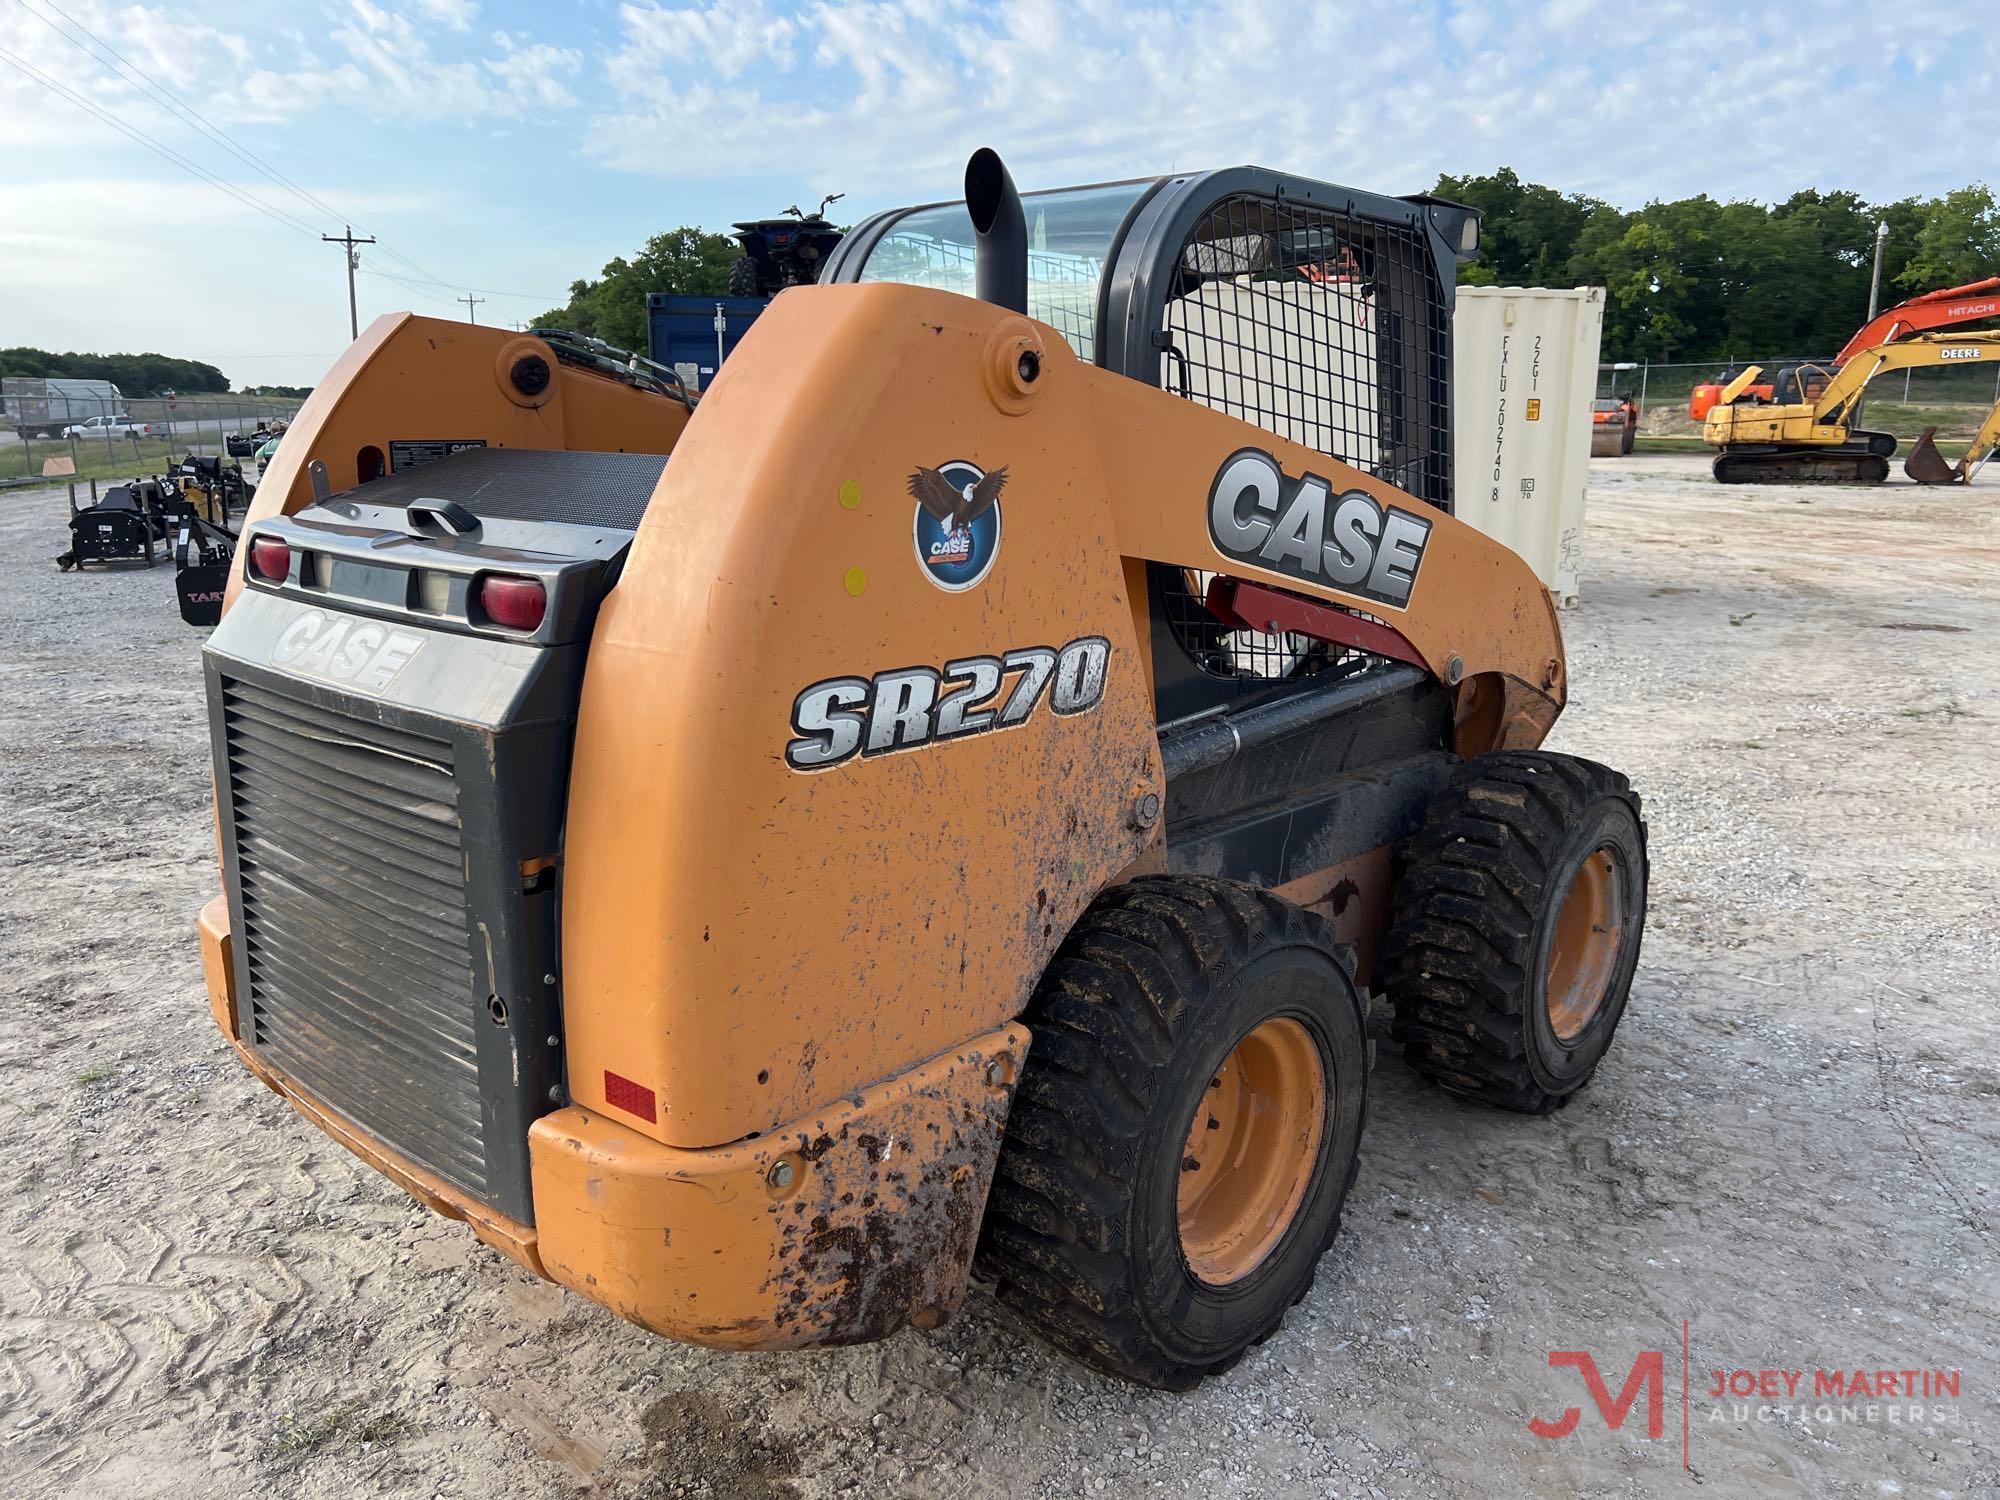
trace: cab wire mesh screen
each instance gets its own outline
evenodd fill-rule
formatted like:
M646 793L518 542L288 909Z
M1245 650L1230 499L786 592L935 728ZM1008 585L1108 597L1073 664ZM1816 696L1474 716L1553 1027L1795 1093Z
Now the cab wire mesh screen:
M1200 217L1180 248L1156 342L1162 353L1165 388L1357 468L1445 510L1451 505L1448 313L1423 226L1358 218L1276 196L1237 194L1219 200ZM1385 659L1293 635L1232 629L1209 611L1203 598L1213 575L1154 565L1151 581L1158 607L1174 638L1203 677L1235 681L1243 688L1367 670Z
M1277 196L1238 194L1219 200L1202 215L1184 242L1171 280L1162 330L1156 331L1166 388L1365 471L1443 509L1451 508L1448 315L1426 232L1420 222L1396 223L1354 217Z

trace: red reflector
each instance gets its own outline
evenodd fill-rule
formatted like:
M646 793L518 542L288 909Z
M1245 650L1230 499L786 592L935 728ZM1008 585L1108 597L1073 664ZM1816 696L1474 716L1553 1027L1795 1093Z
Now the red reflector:
M546 613L547 596L544 584L538 579L514 575L492 574L482 578L478 587L479 606L494 624L532 632L542 624Z
M273 582L283 582L289 577L291 550L287 542L279 538L261 536L253 539L250 550L250 561L258 576Z
M604 1076L604 1086L607 1103L650 1123L657 1123L656 1097L653 1090L606 1069Z

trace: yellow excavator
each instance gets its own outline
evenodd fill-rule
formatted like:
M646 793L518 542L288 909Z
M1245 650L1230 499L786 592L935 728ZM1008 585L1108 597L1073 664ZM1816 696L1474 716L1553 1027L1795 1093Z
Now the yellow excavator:
M1877 483L1886 479L1897 444L1895 436L1859 427L1863 395L1872 378L1895 369L2000 362L2000 334L1931 334L1869 350L1850 359L1836 371L1813 371L1824 382L1814 400L1782 404L1765 403L1748 394L1761 378L1761 367L1751 365L1726 386L1704 420L1704 440L1718 451L1712 470L1721 483ZM2000 402L1986 415L1966 453L1953 465L1935 447L1935 427L1926 429L1905 460L1905 474L1920 483L1964 483L1977 473L2000 443ZM1800 367L1798 389L1807 389L1808 367Z

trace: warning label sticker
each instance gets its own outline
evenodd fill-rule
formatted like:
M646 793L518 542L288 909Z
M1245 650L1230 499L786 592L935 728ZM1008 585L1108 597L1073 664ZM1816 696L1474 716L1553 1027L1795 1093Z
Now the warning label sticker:
M1529 398L1526 402L1526 414L1525 419L1529 421L1539 421L1541 408L1541 400L1537 398Z
M394 441L390 443L390 467L392 472L401 473L458 453L487 446L485 439L466 439L462 440L416 440Z

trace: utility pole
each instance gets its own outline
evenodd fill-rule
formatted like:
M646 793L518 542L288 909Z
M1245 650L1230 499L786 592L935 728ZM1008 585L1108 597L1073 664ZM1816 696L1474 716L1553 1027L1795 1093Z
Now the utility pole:
M1889 231L1889 227L1885 220L1878 223L1875 241L1874 262L1868 308L1867 320L1872 321L1876 315L1878 306L1883 250Z
M322 235L322 241L343 245L345 253L350 306L351 339L358 339L358 317L355 288L355 273L358 266L357 245L375 243L374 236L356 238L352 233L351 225L347 225L343 237Z
M464 302L468 307L468 321L476 325L476 316L474 312L475 305L487 299L472 296L468 295L454 300Z

